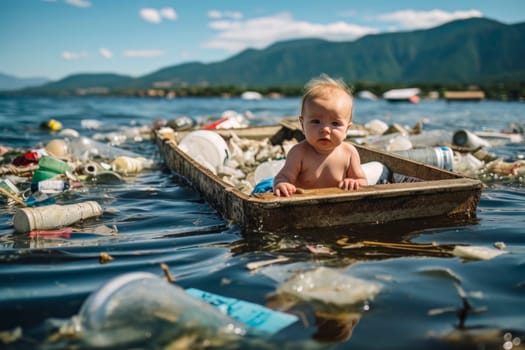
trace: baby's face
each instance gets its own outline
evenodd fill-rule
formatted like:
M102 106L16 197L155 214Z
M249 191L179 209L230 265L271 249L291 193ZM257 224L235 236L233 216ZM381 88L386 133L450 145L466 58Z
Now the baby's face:
M320 153L328 153L341 144L346 138L346 133L348 128L351 124L350 120L352 107L352 100L347 94L339 90L331 90L310 99L305 103L301 120L306 141Z

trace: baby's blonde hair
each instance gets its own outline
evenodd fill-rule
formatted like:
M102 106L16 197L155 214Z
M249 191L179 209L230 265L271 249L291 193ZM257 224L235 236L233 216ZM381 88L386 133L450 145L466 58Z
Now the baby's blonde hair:
M328 89L337 89L342 91L348 94L349 98L353 101L353 96L351 91L345 82L341 78L335 79L325 74L321 74L320 76L312 79L305 85L305 93L302 98L301 107L301 115L303 115L304 108L306 102L312 98L317 96ZM352 112L350 115L350 122L352 119Z

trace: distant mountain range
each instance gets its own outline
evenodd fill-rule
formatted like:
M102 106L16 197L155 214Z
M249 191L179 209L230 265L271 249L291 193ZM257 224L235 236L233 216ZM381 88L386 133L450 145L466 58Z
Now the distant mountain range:
M39 86L49 82L49 79L37 77L27 78L19 78L11 75L0 73L0 90L12 90L35 86Z
M105 91L192 86L221 86L230 85L242 87L301 86L309 79L323 73L336 77L341 77L349 82L410 83L463 83L512 82L525 82L525 23L509 25L485 18L474 18L450 22L431 29L369 35L350 42L334 42L318 39L304 39L279 42L261 50L249 49L222 61L208 64L194 62L171 66L137 78L113 74L84 74L72 75L58 81L22 90L26 93L64 93L78 91Z

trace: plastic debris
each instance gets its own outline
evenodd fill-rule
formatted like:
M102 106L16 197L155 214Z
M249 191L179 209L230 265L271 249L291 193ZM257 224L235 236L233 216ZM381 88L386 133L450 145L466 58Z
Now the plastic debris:
M280 256L276 258L268 260L253 262L247 264L246 266L248 270L254 270L270 265L282 262L286 262L290 259L284 256Z
M78 316L73 319L82 341L93 347L123 347L143 341L148 341L151 347L151 340L167 337L178 339L188 334L192 334L201 339L217 339L228 335L237 336L246 334L247 327L209 304L187 293L182 289L165 281L153 274L140 272L121 275L111 280L89 296L82 306Z
M29 208L17 209L13 218L13 223L16 231L20 233L24 233L36 230L45 230L54 229L72 224L81 220L102 215L103 211L99 204L94 201L86 201L88 202L66 205L51 205L34 208Z
M506 254L507 252L499 249L495 249L486 247L476 246L458 246L453 249L452 254L458 257L470 260L489 260L503 254Z
M311 271L299 273L278 287L277 294L285 293L306 301L318 301L339 306L350 305L372 299L382 288L380 283L370 281L346 275L336 270L324 267L320 267Z

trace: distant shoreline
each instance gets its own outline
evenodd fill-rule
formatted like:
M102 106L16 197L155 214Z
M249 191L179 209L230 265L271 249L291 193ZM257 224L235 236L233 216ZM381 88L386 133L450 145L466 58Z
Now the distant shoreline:
M303 95L303 86L240 87L242 86L189 86L178 88L122 89L112 89L102 86L68 89L47 89L36 87L10 91L6 90L0 92L1 97L19 96L76 97L87 96L130 97L167 98L192 97L240 97L243 92L248 91L258 92L265 98L274 98L295 97ZM421 91L420 98L425 99L445 99L445 93L453 91L472 92L483 92L485 100L513 101L525 101L525 82L486 83L480 84L452 83L448 84L440 83L388 84L384 83L366 83L358 82L350 85L354 95L364 90L371 93L380 99L383 93L391 89L396 89L412 87L418 87Z

